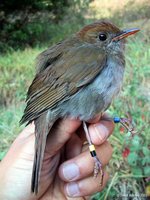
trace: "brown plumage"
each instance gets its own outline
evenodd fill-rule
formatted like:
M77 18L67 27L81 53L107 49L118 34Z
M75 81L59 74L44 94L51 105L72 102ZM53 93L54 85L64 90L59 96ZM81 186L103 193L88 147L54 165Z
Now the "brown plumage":
M37 63L37 73L27 93L27 105L25 109L24 114L20 122L23 123L29 123L35 120L35 134L36 138L35 145L35 153L31 186L32 192L37 193L42 165L47 136L55 121L59 118L69 115L73 117L79 117L81 120L86 121L94 117L96 114L104 112L108 107L114 97L119 92L122 82L125 62L124 61L124 42L123 38L138 31L137 29L125 31L122 31L110 22L104 21L100 21L86 26L81 30L70 38L63 41L47 49L38 56Z

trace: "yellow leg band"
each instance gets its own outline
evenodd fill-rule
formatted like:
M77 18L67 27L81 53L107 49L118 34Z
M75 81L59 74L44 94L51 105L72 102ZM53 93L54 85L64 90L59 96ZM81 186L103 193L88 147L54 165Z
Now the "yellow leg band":
M95 151L95 146L94 145L90 145L89 148L90 152Z

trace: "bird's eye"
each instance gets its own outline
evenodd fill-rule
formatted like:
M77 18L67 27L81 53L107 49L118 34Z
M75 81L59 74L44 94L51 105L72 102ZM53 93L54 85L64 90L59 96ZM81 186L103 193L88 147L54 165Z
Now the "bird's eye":
M102 33L100 33L99 36L99 40L104 41L108 38L107 37L106 34Z

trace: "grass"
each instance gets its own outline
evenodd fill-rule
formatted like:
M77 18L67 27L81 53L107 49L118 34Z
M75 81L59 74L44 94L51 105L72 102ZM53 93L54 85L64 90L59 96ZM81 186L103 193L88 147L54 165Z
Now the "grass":
M118 125L117 124L114 133L110 138L110 141L114 148L113 158L111 159L109 168L111 179L105 190L93 198L101 200L110 199L130 199L125 197L125 195L134 195L138 196L138 199L142 199L141 194L145 195L145 189L148 184L144 178L150 176L150 172L149 168L150 162L150 154L149 147L150 141L149 137L150 119L150 108L149 104L150 98L150 66L149 62L150 54L150 49L149 45L150 39L146 33L149 33L150 26L144 24L144 21L149 19L148 13L143 2L143 6L136 1L136 12L129 14L130 9L134 10L135 4L129 5L129 1L125 1L125 5L120 4L118 8L115 4L110 12L110 8L114 1L110 0L108 5L106 0L101 3L104 12L98 12L99 10L97 6L99 1L96 1L90 5L90 9L87 13L85 23L100 18L110 18L115 22L123 27L135 25L143 30L133 38L128 40L126 51L126 69L123 89L119 96L112 105L109 111L111 115L130 116L138 132L135 137L131 140L129 135ZM27 89L33 79L34 73L34 61L36 56L48 46L46 45L42 47L28 48L22 51L20 50L9 53L0 57L0 72L2 75L0 78L0 130L0 159L2 159L14 139L21 130L18 123L22 115L25 104L24 103ZM51 42L54 43L62 39L66 36L79 29L81 25L74 25L74 28L66 22L62 25L56 26L56 30L62 29L61 33L59 30ZM130 153L125 159L122 155L122 151L126 148L130 149ZM132 21L128 19L134 19Z
M11 103L15 103L19 100L20 101L25 99L25 96L26 92L24 89L28 87L30 83L28 82L32 80L34 71L34 60L37 55L42 49L34 48L36 49L26 49L23 51L17 50L19 51L14 51L13 53L9 53L0 57L0 70L3 75L0 79L0 92L2 96L1 100L0 98L1 104L10 105Z

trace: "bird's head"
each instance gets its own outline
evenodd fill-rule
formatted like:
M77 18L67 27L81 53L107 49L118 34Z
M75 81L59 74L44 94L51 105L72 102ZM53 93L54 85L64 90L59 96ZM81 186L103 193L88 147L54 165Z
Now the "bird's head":
M77 35L83 42L88 43L95 45L101 49L109 53L117 53L123 50L124 48L125 38L139 31L140 30L136 28L124 30L121 30L116 26L110 22L106 21L99 21L92 24L86 26L81 29L77 34Z

